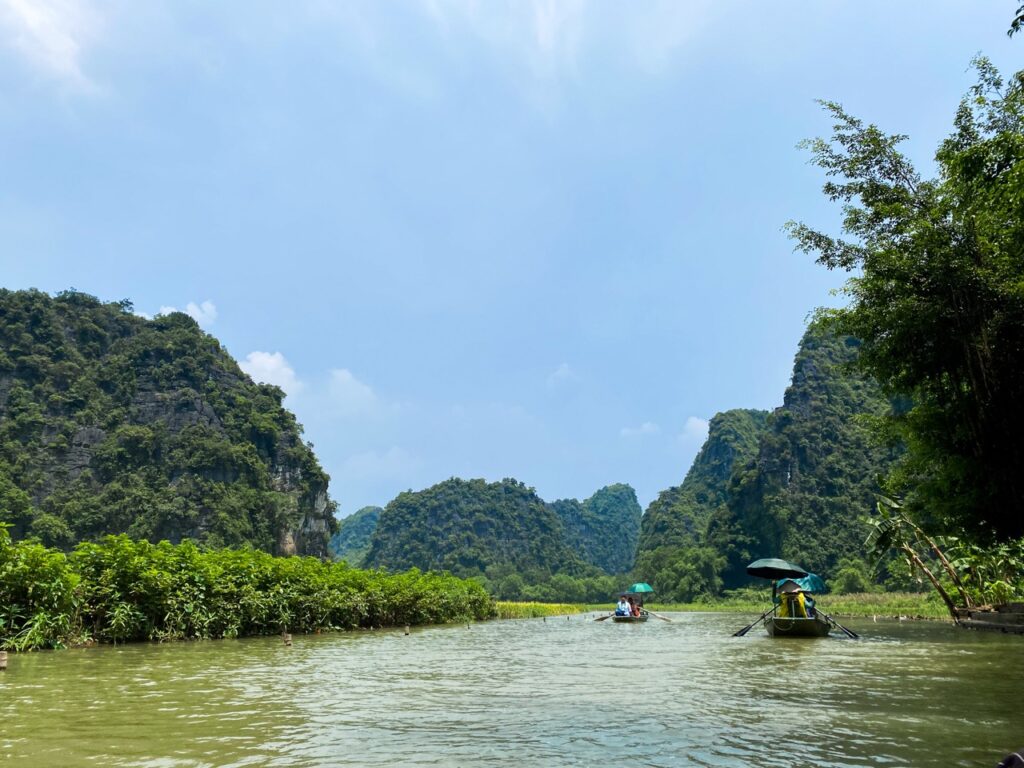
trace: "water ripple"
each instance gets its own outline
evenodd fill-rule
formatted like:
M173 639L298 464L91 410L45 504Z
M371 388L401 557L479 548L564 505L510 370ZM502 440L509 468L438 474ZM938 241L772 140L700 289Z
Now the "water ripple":
M508 621L415 630L297 637L288 649L277 638L91 649L17 656L0 680L0 761L35 766L144 766L148 768L200 768L204 766L441 766L558 765L720 766L746 764L767 768L803 766L987 766L1018 745L1024 729L1024 710L1005 706L1024 679L1020 639L961 632L939 624L853 623L866 639L772 640L755 630L743 638L730 637L743 617L709 614L677 614L673 624L618 625L589 619Z

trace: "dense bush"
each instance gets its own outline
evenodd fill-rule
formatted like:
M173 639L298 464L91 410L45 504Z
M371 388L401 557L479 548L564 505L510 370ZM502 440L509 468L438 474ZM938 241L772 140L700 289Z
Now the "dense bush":
M858 558L848 557L839 560L837 573L831 583L832 591L838 594L850 594L874 591L874 582L870 567L866 562Z
M414 570L394 575L350 568L345 563L329 563L307 557L276 557L253 549L203 549L188 541L176 545L133 540L124 535L109 536L97 543L82 543L69 555L30 541L13 543L7 530L0 525L0 648L18 650L58 647L73 643L219 638L334 629L409 625L485 619L494 613L491 599L481 584L444 574Z

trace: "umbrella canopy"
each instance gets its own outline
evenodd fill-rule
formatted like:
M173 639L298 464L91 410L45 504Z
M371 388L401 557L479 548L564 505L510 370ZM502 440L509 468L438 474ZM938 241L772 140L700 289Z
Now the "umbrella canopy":
M813 573L809 573L801 578L795 578L791 579L805 592L818 593L826 591L826 585L820 577ZM781 587L784 580L779 580L775 586Z
M640 593L653 593L654 589L647 583L639 582L641 583L635 583L628 588L627 593L637 594Z
M769 579L801 578L807 576L808 572L799 566L784 560L776 558L764 558L756 561L747 566L746 571L748 575Z

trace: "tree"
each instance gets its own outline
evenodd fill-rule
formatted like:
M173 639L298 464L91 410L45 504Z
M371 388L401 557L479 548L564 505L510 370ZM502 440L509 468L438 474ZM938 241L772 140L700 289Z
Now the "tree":
M934 540L930 537L904 513L899 503L885 497L880 497L877 507L877 515L869 520L870 531L865 543L869 551L880 557L894 550L904 557L911 570L923 573L941 597L955 623L959 623L959 612L948 592L935 573L925 561L925 557L934 556L958 592L965 608L974 608L974 602L953 566Z
M912 405L888 418L894 437L907 445L905 457L891 477L892 488L904 495L909 509L949 528L965 527L976 535L1005 539L1024 535L1024 441L1024 365L1024 124L1024 71L1015 74L1007 85L986 58L975 59L978 82L959 105L952 134L937 149L938 178L924 180L897 148L906 136L888 135L850 115L832 101L822 105L836 120L832 139L807 141L815 162L831 177L822 190L844 206L843 230L851 239L838 239L796 222L787 225L800 250L817 255L818 264L854 273L842 290L851 300L847 307L819 312L826 322L863 342L856 366L879 381L890 396L909 396Z

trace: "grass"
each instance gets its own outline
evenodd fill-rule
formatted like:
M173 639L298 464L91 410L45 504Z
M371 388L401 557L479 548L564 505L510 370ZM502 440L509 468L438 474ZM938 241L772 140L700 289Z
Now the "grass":
M588 611L588 606L581 604L522 602L497 601L495 605L498 618L506 619L519 618L533 618L580 613Z
M818 602L821 609L831 614L842 617L869 617L873 616L939 619L950 619L949 613L937 594L932 592L926 593L891 592L893 593L859 593L844 595L825 595Z
M937 619L950 618L946 608L935 593L888 592L843 594L829 594L815 596L818 609L836 617L903 617ZM708 601L683 604L651 604L653 610L666 611L695 612L700 611L749 613L761 613L768 605L769 591L744 590Z
M919 619L949 619L944 603L933 593L881 592L877 593L859 593L843 595L828 594L817 597L818 609L838 618L847 617L903 617ZM658 612L713 612L759 614L768 606L769 591L744 590L707 601L680 604L648 603L646 607ZM590 612L610 612L611 604L590 605L582 604L554 604L531 602L496 602L498 618L532 618Z

